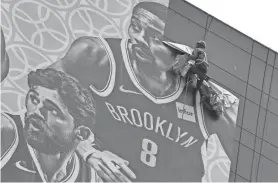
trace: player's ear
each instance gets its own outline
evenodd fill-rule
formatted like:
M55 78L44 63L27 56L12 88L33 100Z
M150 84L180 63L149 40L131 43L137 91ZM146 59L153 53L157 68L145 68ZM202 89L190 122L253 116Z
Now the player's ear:
M91 129L85 126L82 125L78 126L75 130L75 135L77 140L82 141L87 140L90 136L92 133Z

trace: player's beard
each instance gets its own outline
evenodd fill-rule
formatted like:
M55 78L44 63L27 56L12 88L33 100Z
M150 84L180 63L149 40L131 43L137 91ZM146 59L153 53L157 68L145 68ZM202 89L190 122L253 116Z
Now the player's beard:
M49 127L48 128L44 119L35 114L30 115L25 117L24 136L28 144L39 152L50 155L54 155L62 152L65 151L65 145L64 145L58 141L57 137L55 135ZM38 131L34 131L31 127L31 125L36 126L34 127L40 130Z

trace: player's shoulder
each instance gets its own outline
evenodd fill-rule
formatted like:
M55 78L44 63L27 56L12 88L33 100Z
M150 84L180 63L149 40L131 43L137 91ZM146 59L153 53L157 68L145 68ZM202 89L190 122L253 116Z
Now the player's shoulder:
M95 93L101 96L107 96L111 92L112 86L114 82L116 69L115 58L112 50L115 46L111 47L109 41L100 37L93 37L85 36L76 39L71 45L68 51L62 59L56 63L56 67L62 68L63 71L72 76L80 82L83 86L87 88L91 88ZM120 47L120 44L117 46Z
M83 36L78 38L73 41L69 49L64 58L65 59L69 59L72 61L76 61L81 58L84 57L91 57L92 61L99 62L103 61L102 59L108 55L109 54L109 46L106 40L100 37Z
M9 115L5 113L1 113L1 168L7 163L14 153L18 145L19 140L18 131L19 130L14 119Z
M77 48L80 49L88 49L92 48L95 50L93 51L105 50L105 48L103 44L103 42L105 39L100 38L102 37L83 36L81 37L80 37L74 40L72 44L71 43L71 48L79 47Z

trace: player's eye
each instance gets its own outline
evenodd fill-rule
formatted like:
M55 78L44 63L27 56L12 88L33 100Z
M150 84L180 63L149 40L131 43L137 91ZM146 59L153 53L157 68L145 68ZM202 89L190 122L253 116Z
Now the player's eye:
M34 105L38 105L40 102L40 100L34 95L30 95L30 99L31 101Z
M157 43L160 43L161 42L157 35L156 36L155 34L154 39Z
M58 112L54 109L52 109L51 112L54 116L58 116Z
M156 45L161 45L162 43L162 42L157 35L154 35L153 40L154 41Z
M141 27L137 22L133 21L131 21L132 28L137 32L140 32L141 31Z
M62 118L62 113L59 109L59 108L55 106L55 105L48 101L47 100L44 104L44 106L50 114L56 117Z
M52 115L54 116L62 119L63 118L63 114L56 108L51 106L51 107L48 108L48 110L51 114Z

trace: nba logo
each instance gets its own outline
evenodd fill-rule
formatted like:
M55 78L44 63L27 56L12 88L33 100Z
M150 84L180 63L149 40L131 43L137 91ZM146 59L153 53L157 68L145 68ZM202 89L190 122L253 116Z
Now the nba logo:
M189 106L182 103L176 102L177 115L179 119L183 119L184 120L196 123L194 109L192 106Z

